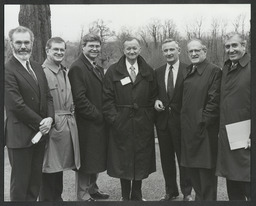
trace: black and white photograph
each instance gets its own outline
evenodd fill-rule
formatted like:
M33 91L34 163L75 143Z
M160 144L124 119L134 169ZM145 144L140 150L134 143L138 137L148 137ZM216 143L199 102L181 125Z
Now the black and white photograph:
M248 3L204 3L192 4L159 3L155 4L103 3L67 4L4 4L3 34L4 38L3 81L4 122L3 137L3 202L58 202L59 205L77 202L126 202L130 205L139 205L140 201L153 202L157 205L167 205L169 201L184 205L189 201L241 201L241 205L248 201L253 203L251 154L253 118L252 113L251 71L252 25L251 19L252 5Z

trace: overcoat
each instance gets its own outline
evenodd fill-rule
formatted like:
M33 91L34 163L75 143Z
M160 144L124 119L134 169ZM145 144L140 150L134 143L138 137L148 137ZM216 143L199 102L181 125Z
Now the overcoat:
M219 105L220 93L221 73L221 69L215 65L210 63L206 60L205 60L197 66L197 70L192 74L188 74L192 70L192 65L187 67L187 75L184 81L183 96L183 100L181 112L181 165L186 167L195 168L205 168L210 169L216 167L218 134L219 124Z
M107 172L110 176L120 178L131 180L141 180L149 176L148 175L156 170L155 159L154 128L153 130L154 120L154 111L153 107L157 92L153 69L149 66L141 56L138 56L137 60L139 69L139 72L134 83L128 80L125 84L124 78L129 79L129 74L126 67L125 60L125 56L122 56L118 62L110 66L105 75L103 99L104 102L103 109L104 116L110 127L109 145L108 153Z
M50 94L49 89L45 75L42 69L41 65L33 61L29 61L37 77L38 85L36 83L30 75L18 60L13 56L5 65L5 105L7 118L6 121L6 130L5 134L6 140L6 146L9 148L24 148L29 147L33 145L31 141L32 139L39 130L40 123L43 119L47 117L52 117L54 121L54 113L53 100ZM48 134L42 137L40 141L42 141L48 137Z
M67 72L63 71L63 66L59 67L55 64L46 59L42 66L44 70L48 83L51 95L52 94L55 111L55 124L52 128L49 133L49 139L46 144L43 167L43 172L48 173L58 172L81 167L80 166L80 153L78 136L77 127L74 114L73 98L72 96L70 83L67 74Z
M229 71L229 69L232 61L228 60L224 63L222 79L221 88L220 121L220 126L218 150L218 158L217 162L216 175L224 177L230 180L237 181L244 181L249 182L251 170L250 169L250 149L237 149L231 151L228 141L226 129L225 125L245 120L251 119L250 112L250 85L251 71L250 56L246 53L239 61L237 67Z
M70 68L68 75L70 80L71 86L75 107L75 113L78 130L80 148L80 152L81 164L80 171L90 174L93 174L105 171L106 169L107 145L107 141L108 141L105 123L103 118L102 109L102 89L103 85L102 80L96 73L92 65L82 52L77 60L73 62ZM101 72L103 76L103 68L100 68Z

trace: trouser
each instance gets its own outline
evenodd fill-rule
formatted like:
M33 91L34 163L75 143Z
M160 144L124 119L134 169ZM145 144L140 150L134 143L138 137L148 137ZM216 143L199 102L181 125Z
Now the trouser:
M161 162L164 178L165 180L166 194L170 194L172 196L177 196L179 195L177 183L176 178L177 177L176 172L176 168L175 153L177 158L179 167L180 177L180 184L181 192L182 192L184 196L190 195L192 190L192 186L189 175L187 169L187 168L180 166L180 161L181 145L180 134L181 136L180 130L177 126L171 125L171 120L169 119L167 128L163 130L157 129L157 133L159 142L159 146L160 152Z
M250 182L238 181L228 180L227 178L226 182L227 186L227 191L229 199L230 200L249 200L251 199L250 190Z
M43 173L42 178L42 185L40 191L39 200L42 201L63 201L61 195L62 195L63 187L63 172L61 171L62 172L50 173Z
M215 168L211 169L199 168L189 168L191 182L196 194L195 200L199 200L197 201L204 200L216 200L217 198L217 178L215 175Z
M10 193L10 201L37 201L41 184L42 174L42 167L44 155L45 145L45 140L28 148L22 148L16 149L8 148L8 154L11 167Z
M77 171L76 174L76 188L77 200L80 201L88 200L91 196L89 195L92 194L96 193L99 189L96 183L98 176L98 174L89 174L79 171Z
M142 180L132 180L120 179L121 184L121 188L122 196L125 200L141 200L142 198L142 193L141 188L142 184Z

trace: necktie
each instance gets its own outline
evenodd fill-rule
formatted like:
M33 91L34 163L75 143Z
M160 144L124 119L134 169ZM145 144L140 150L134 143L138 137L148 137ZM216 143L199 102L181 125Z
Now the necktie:
M96 62L93 62L93 64L94 70L97 76L102 80L103 78L102 74L100 70L97 66Z
M26 61L26 67L28 72L37 84L38 84L38 82L36 77L34 73L30 67L29 63L30 62Z
M169 71L167 83L167 95L169 99L169 102L172 98L174 90L173 75L173 68L172 64L169 68Z
M131 64L130 71L130 75L133 82L135 82L136 78L136 74L135 69Z
M193 65L189 73L188 72L188 76L193 74L193 72L194 74L197 68L197 66L195 65Z
M232 62L231 67L230 65L229 71L231 71L237 68L238 63L236 63Z
M66 68L61 66L61 70L62 70L65 82L66 82Z

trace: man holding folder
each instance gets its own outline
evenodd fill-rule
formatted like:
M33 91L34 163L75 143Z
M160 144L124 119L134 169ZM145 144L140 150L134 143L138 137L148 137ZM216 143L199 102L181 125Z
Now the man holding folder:
M243 36L237 33L232 33L227 36L225 43L225 49L226 53L229 58L224 65L221 86L220 122L220 126L218 148L218 158L217 162L216 175L224 177L227 179L227 189L229 200L250 200L250 141L249 137L250 131L250 80L251 74L250 57L246 52L246 42L243 37ZM238 133L233 131L239 128Z

